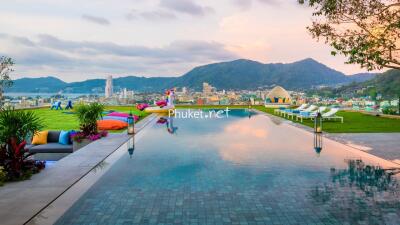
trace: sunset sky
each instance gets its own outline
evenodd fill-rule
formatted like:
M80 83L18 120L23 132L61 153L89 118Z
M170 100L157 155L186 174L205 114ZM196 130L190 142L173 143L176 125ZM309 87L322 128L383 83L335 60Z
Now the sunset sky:
M179 76L196 66L210 63L244 58L266 63L282 62L287 63L307 58L312 58L346 74L365 72L356 65L344 65L344 57L334 57L330 55L330 47L311 38L306 29L311 22L311 9L298 5L296 0L163 0L79 0L15 0L3 2L0 8L0 54L12 57L16 63L13 78L28 77L55 76L66 81L73 81L104 77L111 74L116 77L130 75L149 76Z

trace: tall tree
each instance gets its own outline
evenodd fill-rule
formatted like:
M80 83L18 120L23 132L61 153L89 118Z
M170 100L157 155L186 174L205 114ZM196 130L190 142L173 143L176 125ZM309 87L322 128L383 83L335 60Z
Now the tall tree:
M305 4L315 9L313 13L314 20L311 26L307 27L313 37L324 41L333 47L332 55L341 54L345 56L348 64L359 64L364 68L370 70L386 68L400 69L400 0L297 0L301 4Z
M5 87L8 87L12 85L13 83L9 75L13 70L12 66L13 68L14 63L12 59L8 57L2 56L0 59L0 109L3 105L3 91Z

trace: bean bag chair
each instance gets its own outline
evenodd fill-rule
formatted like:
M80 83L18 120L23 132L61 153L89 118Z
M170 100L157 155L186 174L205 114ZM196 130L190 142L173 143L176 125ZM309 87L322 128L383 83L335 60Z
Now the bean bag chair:
M103 120L118 120L123 122L127 122L127 117L110 116L105 116L104 115Z
M139 104L135 107L139 110L142 111L146 108L150 106L149 105L145 103L143 104Z
M125 117L125 118L129 117L129 114L128 113L116 112L112 112L106 115L108 116L121 117Z
M157 102L156 101L156 105L160 107L164 107L167 106L167 101L165 100L161 100Z
M125 122L118 120L101 120L97 121L98 130L119 130L127 128L128 124Z

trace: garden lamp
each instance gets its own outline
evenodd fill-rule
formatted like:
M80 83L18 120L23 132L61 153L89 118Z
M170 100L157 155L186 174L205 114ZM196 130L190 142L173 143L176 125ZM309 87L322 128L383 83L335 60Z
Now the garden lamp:
M323 119L321 113L322 112L318 112L315 117L314 120L314 133L322 133L322 123Z
M132 114L133 113L130 113L127 119L128 127L127 132L129 135L133 135L135 133L134 130L134 118Z

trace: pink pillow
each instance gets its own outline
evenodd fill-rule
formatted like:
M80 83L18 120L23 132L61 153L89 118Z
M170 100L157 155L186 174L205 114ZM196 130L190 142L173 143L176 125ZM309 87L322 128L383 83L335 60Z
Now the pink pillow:
M115 112L111 112L113 113L110 113L106 116L111 116L122 117L126 118L130 116L129 115L128 113Z

